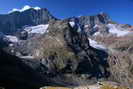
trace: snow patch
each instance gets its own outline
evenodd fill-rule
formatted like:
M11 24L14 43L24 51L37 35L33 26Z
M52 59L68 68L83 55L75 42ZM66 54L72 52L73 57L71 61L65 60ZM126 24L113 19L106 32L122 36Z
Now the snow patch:
M40 25L28 27L27 26L24 30L28 32L29 33L36 33L43 34L49 31L47 31L47 30L49 26L49 24L44 24L46 25L42 24Z
M94 28L100 27L96 24L93 28L96 29Z
M11 13L14 12L19 11L19 9L13 8L12 10L7 13Z
M108 49L104 46L100 44L94 40L93 40L89 38L90 46L95 47L93 48L105 50Z
M33 8L27 5L25 5L21 10L20 8L20 12L22 12L31 8Z
M7 13L11 13L16 11L21 12L25 11L32 8L36 10L40 10L42 8L38 7L32 7L28 5L25 5L24 7L20 9L14 8L10 11Z
M23 59L34 59L34 57L32 56L17 56Z
M88 28L90 26L88 25L84 25L84 28Z
M95 31L94 36L100 35L100 32L96 32Z
M42 8L38 7L34 7L35 10L40 10Z
M123 31L119 29L118 30L114 24L108 24L107 27L109 28L109 32L113 34L116 34L118 36L116 37L124 36L130 33L129 31Z
M6 35L6 39L11 42L16 43L18 42L18 38L16 36Z
M73 27L75 26L75 23L76 22L72 21L68 23L72 26L70 27Z
M74 28L76 25L77 29L77 32L81 32L82 30L79 24L74 22L75 21L70 21L69 23L72 28Z

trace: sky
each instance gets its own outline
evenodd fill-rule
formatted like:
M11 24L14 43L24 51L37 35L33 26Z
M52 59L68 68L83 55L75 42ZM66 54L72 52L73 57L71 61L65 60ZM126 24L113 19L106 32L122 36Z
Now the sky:
M55 17L60 18L66 18L74 16L85 16L99 14L97 13L103 12L107 13L113 21L123 24L129 24L133 25L133 0L0 0L0 14L5 14L7 13L14 8L21 8L26 5L29 5L33 7L38 6L42 8L47 8Z

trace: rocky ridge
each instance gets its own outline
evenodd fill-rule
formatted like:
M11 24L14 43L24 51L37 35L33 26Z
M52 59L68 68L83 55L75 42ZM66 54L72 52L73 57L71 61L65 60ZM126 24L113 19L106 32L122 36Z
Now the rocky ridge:
M1 29L2 34L0 36L1 57L4 57L4 60L7 60L7 62L3 62L3 59L1 59L0 71L4 74L0 76L4 79L0 79L3 86L6 86L7 82L13 80L17 83L20 83L19 87L23 86L22 79L18 79L20 78L19 74L14 74L14 70L16 73L23 72L26 74L22 76L27 78L28 75L37 74L35 77L39 77L39 81L32 77L31 80L37 82L36 86L32 86L34 84L28 84L30 80L25 79L26 84L30 85L31 89L35 89L32 87L37 87L38 88L42 86L50 85L50 86L54 85L67 86L76 86L96 83L98 81L104 81L106 80L118 82L123 85L132 88L132 79L133 81L132 74L132 54L129 53L132 52L132 27L129 25L123 25L115 23L111 20L107 14L101 13L95 16L88 16L74 17L63 20L58 20L51 15L47 14L50 13L45 9L43 9L36 11L32 8L22 12L15 12L8 14L11 15L22 16L23 18L27 18L27 16L33 14L31 17L30 22L22 21L24 24L17 23L24 28L20 31L16 31L19 27L15 28L15 33L16 34L10 35L4 35L2 30ZM16 63L14 67L11 63L12 68L12 72L10 69L10 65L6 67L8 60L12 63ZM22 69L16 69L16 66L21 68L17 61L21 61ZM7 79L5 75L9 73L13 74ZM23 71L34 71L29 74ZM28 66L29 70L25 70L24 66ZM11 30L13 25L11 23L11 28L3 31ZM16 76L17 75L19 76L13 79L12 80L12 76ZM18 40L14 42L14 38ZM7 23L5 26L9 27ZM22 26L31 25L27 27ZM32 16L36 16L33 19ZM23 17L24 13L26 16ZM42 13L41 15L38 13ZM11 61L12 59L15 61ZM22 20L17 20L20 21Z
M48 21L52 20L56 20L56 18L52 15L51 14L46 8L44 8L37 10L33 8L30 8L22 12L16 11L8 14L0 15L0 25L1 29L0 31L6 34L13 34L13 33L21 30L22 29L24 28L22 27L29 26L35 26L41 24L47 24L48 22Z

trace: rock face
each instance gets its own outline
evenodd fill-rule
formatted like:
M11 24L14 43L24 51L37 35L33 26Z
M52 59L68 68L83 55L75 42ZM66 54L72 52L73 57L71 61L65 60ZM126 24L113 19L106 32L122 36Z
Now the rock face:
M13 47L15 53L11 53L25 59L21 60L32 69L36 70L36 73L42 74L40 75L45 78L46 77L55 83L59 85L68 86L73 86L88 83L88 84L96 82L99 79L104 79L108 78L109 74L108 69L107 57L108 57L107 53L101 50L95 49L90 46L88 38L85 32L84 31L80 31L80 32L76 29L70 26L69 22L65 20L61 21L53 21L49 22L49 24L48 33L38 37L33 38L26 40L23 46L17 44L17 46ZM29 52L31 57L33 58L29 58ZM9 49L5 51L7 51L11 48L6 48ZM19 53L22 55L17 55ZM18 66L20 65L15 65Z
M24 88L31 89L36 89L40 87L41 85L40 81L41 82L43 80L38 73L36 73L34 69L31 68L23 62L22 61L20 58L16 57L5 52L1 49L0 50L0 58L1 56L0 63L0 86L4 86L5 88L6 89L26 89Z
M92 16L85 16L75 17L69 18L70 21L74 21L79 23L81 25L88 25L88 24L92 27L96 24L106 24L110 22L111 20L107 14L105 13L100 13L100 14Z
M52 20L56 20L56 18L50 14L50 12L46 9L44 9L36 10L32 8L30 9L29 9L23 12L16 12L18 11L8 14L4 15L0 15L0 26L1 30L0 31L7 34L16 32L18 30L23 28L21 27L28 26L32 26L40 24L47 24L48 22L48 21Z
M132 32L132 29L130 25L124 24L119 24L112 21L107 14L103 13L100 13L100 14L92 16L86 16L76 17L68 18L67 20L71 22L72 24L72 22L79 25L81 29L85 31L89 37L95 36L94 37L98 35L103 36L117 36L121 37L119 36L124 36L130 33L131 30Z
M105 25L109 23L110 21L111 23L111 20L108 15L104 13L100 13L100 14L92 16L88 16L74 17L67 19L70 21L72 21L79 24L80 25L82 29L84 29L88 36L91 35L92 35L100 29L102 32L102 29L105 30L103 29L107 30L107 28L105 28ZM98 25L100 28L97 28Z
M110 20L108 15L101 13L95 16L88 16L74 17L63 20L58 20L54 17L45 9L36 10L32 9L27 10L23 12L14 12L7 15L0 15L0 24L1 30L0 37L0 57L5 59L0 59L0 82L1 86L11 89L5 85L8 84L9 86L14 88L17 83L20 86L26 85L22 89L30 88L33 89L37 87L48 85L76 86L79 85L91 84L101 80L111 80L119 82L124 85L132 88L132 82L133 78L132 73L133 70L132 65L132 55L129 54L133 51L132 40L132 36L128 35L131 31L131 26L126 25L122 25L114 23ZM16 36L5 35L2 33L14 33L14 31ZM98 42L105 44L103 45L99 45ZM21 31L16 30L21 27ZM27 25L29 27L23 27ZM99 47L103 48L103 49L99 49ZM104 50L105 47L108 50ZM10 84L11 81L15 81ZM10 74L11 76L6 75Z

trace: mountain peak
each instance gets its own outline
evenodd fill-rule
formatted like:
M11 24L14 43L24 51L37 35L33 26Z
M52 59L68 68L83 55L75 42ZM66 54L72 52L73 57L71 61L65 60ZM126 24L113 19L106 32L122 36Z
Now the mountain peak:
M18 12L22 12L28 10L32 8L35 10L40 10L42 8L35 6L37 7L32 7L28 5L25 5L24 7L20 9L14 8L10 11L7 13L12 13L18 11Z
M56 20L56 19L46 8L34 7L32 7L27 5L22 8L20 9L13 9L12 12L11 10L9 14L4 15L0 15L0 26L2 30L0 30L1 32L6 33L13 33L17 31L18 29L22 29L25 26L34 26L42 24L49 24L47 23L51 20ZM6 24L3 24L4 23Z

